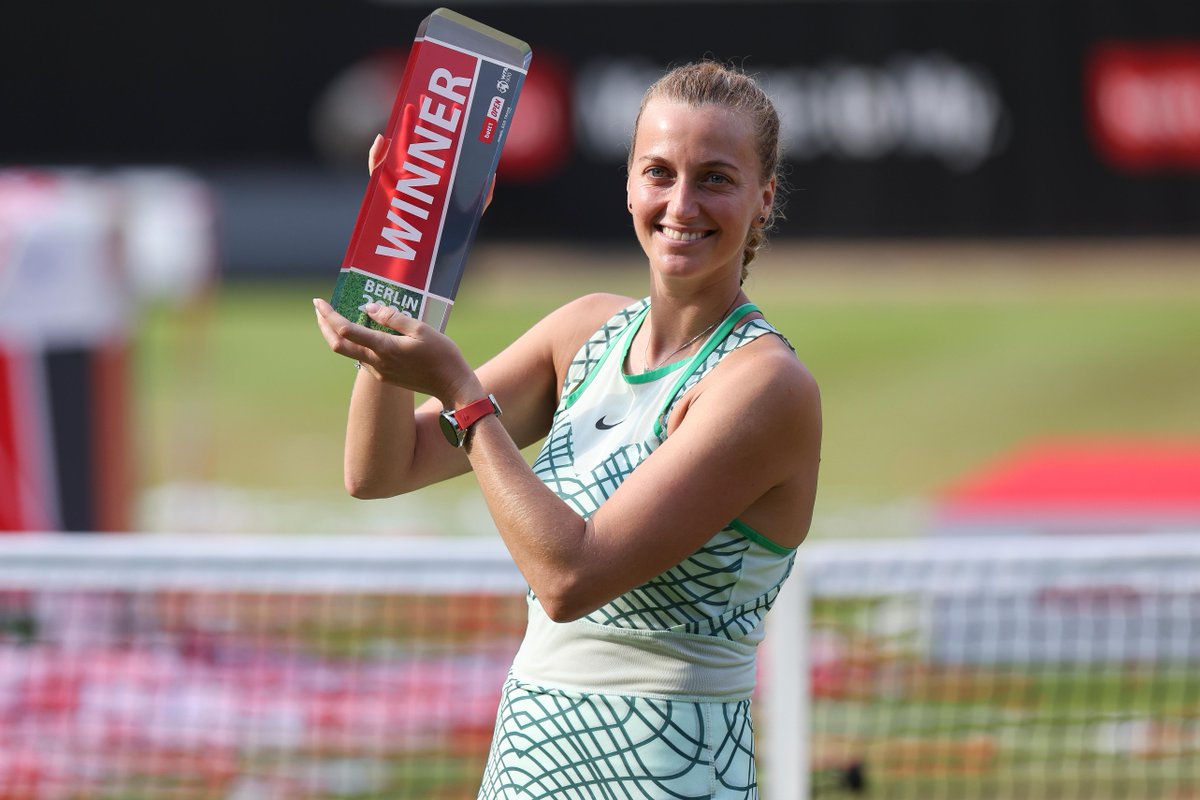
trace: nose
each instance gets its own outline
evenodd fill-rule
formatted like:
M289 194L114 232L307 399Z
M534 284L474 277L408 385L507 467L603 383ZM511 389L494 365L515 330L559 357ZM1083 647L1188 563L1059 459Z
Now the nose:
M698 215L699 201L697 189L691 182L684 180L677 180L672 186L667 205L668 214L675 220L689 220Z

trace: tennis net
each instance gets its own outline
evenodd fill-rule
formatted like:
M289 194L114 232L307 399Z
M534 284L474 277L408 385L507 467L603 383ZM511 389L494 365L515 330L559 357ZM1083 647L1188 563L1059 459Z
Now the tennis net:
M473 798L481 776L502 682L524 630L524 583L499 540L48 535L0 537L0 798L357 798ZM809 542L769 619L755 708L764 797L977 798L1200 798L1200 535L1171 536Z
M442 798L475 797L503 681L524 629L524 584L499 542L269 538L251 539L68 535L0 538L0 797L43 798Z
M785 748L789 738L804 750L791 758L809 768L788 778L792 796L898 798L1019 798L1023 799L1200 798L1200 535L1176 534L1087 537L932 538L899 542L810 543L800 549L803 568L775 611L795 623L771 628L772 670L804 662L794 681L764 680L767 693L784 691L792 736L770 738L768 748ZM773 754L772 762L786 764L787 750Z

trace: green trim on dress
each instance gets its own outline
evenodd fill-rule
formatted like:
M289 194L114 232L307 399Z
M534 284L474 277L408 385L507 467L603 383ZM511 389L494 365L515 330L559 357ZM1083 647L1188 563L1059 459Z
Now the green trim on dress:
M568 409L573 405L599 372L600 368L620 343L620 338L618 337L610 341L600 358L591 366L582 382L573 388L563 401L563 410ZM630 320L622 331L627 330L629 326L639 324L649 311L649 304L646 302L646 306L642 309Z
M781 555L787 555L795 551L798 548L784 546L776 543L747 524L738 519L734 519L728 527L734 530L746 538L758 544L768 550Z
M653 430L653 434L658 437L662 437L665 429L665 418L670 407L680 389L691 375L697 365L701 364L723 341L739 320L748 314L760 311L754 303L746 303L732 311L717 329L711 334L701 349L689 361L688 369L684 370L675 384L667 395L667 400L657 416Z

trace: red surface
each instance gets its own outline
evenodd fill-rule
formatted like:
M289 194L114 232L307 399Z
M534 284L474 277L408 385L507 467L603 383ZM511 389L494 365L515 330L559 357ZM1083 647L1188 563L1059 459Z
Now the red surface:
M1026 446L981 471L950 486L942 495L945 510L960 514L982 514L1000 512L1141 512L1153 514L1185 512L1200 513L1200 442L1102 441L1045 441Z
M38 416L41 410L32 406L36 388L31 383L28 355L17 350L0 347L0 533L49 529L50 500L41 478L50 471L46 460L54 457L49 442L44 441Z
M467 103L456 98L469 98L478 58L426 39L413 47L407 62L404 77L386 130L390 143L381 164L373 173L342 265L344 269L353 267L424 291L443 222L446 202L463 134ZM468 81L465 85L452 81Z
M18 424L13 394L15 388L11 383L8 365L10 359L0 350L0 531L17 531L25 529L19 478L21 465L18 452L17 431Z

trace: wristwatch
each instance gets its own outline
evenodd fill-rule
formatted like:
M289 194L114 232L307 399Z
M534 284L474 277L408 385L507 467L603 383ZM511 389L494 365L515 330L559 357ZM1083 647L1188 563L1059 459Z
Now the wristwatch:
M489 414L501 415L501 409L493 394L487 396L456 410L442 410L439 421L441 429L447 440L453 447L463 447L468 430L475 423Z

